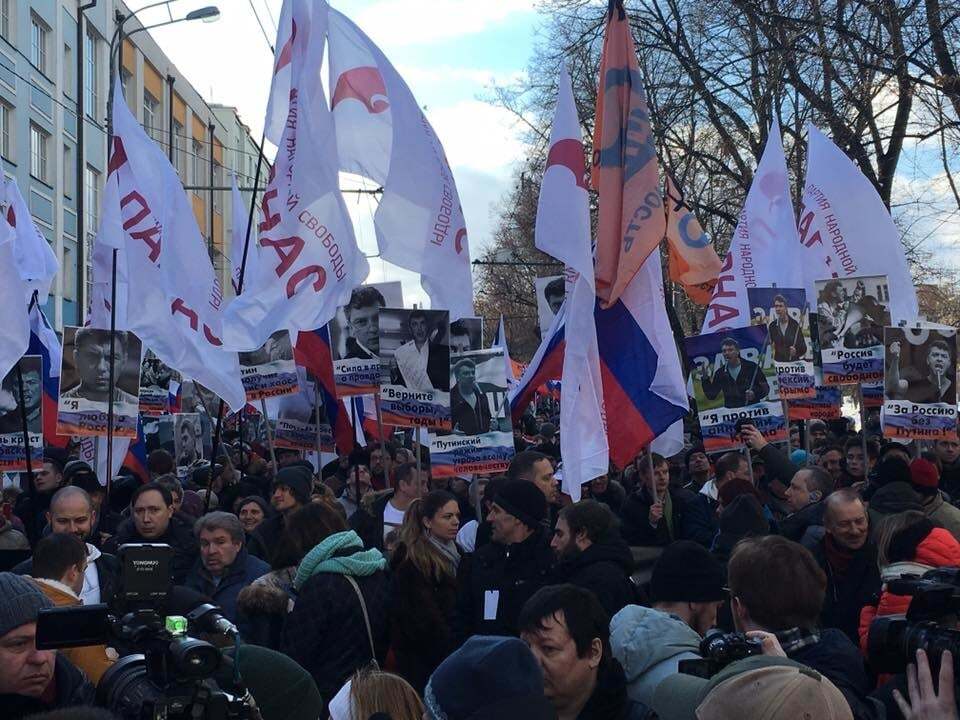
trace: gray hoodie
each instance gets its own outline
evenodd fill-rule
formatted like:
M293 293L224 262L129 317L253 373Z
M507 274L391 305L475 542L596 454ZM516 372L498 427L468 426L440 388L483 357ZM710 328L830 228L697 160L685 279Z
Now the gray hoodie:
M699 648L701 640L700 635L678 617L655 609L630 604L613 616L610 625L610 641L613 654L623 667L628 685L628 695L632 699L651 706L655 689L663 679L678 672L678 665L681 660L700 659Z

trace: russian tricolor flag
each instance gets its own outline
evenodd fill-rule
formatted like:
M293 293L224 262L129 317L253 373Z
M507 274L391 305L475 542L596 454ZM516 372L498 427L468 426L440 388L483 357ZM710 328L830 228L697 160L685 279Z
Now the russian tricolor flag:
M332 427L335 444L340 453L348 454L354 447L353 432L345 406L336 396L329 333L327 326L309 331L298 331L294 352L295 362L306 369L319 381L320 400Z
M62 352L60 341L41 310L38 303L33 302L30 311L30 338L27 355L40 355L42 363L42 385L43 389L42 406L43 436L45 446L67 447L69 437L56 435L59 386Z
M520 379L509 391L512 418L514 425L518 426L524 411L533 399L538 389L562 376L565 342L565 324L566 302L561 307L531 361L527 366Z

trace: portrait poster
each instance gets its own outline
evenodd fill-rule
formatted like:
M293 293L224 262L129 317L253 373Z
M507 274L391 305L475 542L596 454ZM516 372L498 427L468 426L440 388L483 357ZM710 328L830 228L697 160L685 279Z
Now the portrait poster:
M266 404L274 432L274 447L298 450L315 451L319 440L320 451L335 452L334 447L333 431L327 410L322 401L324 395L316 393L316 382L312 375L303 368L298 366L299 389L297 393L273 399Z
M788 420L809 420L816 419L829 420L841 417L842 392L839 386L823 386L821 370L815 366L815 396L799 398L788 401Z
M825 385L840 385L867 382L879 382L883 380L884 349L883 344L884 328L890 325L889 294L886 276L863 276L816 281L819 344L824 381Z
M176 450L174 436L175 415L170 414L157 417L147 416L143 418L142 423L144 438L144 442L147 454L160 449L170 453L171 457L176 457Z
M402 284L398 281L362 285L354 289L348 304L339 308L333 320L328 324L337 397L377 393L380 382L379 337L379 310L385 307L403 307Z
M709 452L743 446L740 436L740 424L747 423L754 425L770 443L787 439L787 425L781 401L772 399L776 374L768 341L767 326L758 325L685 338L685 347L691 370L689 389L696 402L704 447Z
M248 402L295 393L298 391L297 377L290 334L288 330L278 330L270 335L264 345L255 351L238 353L242 382Z
M484 349L483 336L483 317L464 317L450 323L449 344L451 355Z
M200 417L199 413L180 413L173 416L174 420L174 443L176 464L178 475L183 477L189 474L192 468L204 462L204 447Z
M810 337L809 310L804 289L773 288L747 288L747 294L750 305L752 325L765 325L768 329L768 342L776 371L776 381L779 398L785 400L815 396L813 352Z
M27 457L24 433L24 419L26 419L27 441L29 442L31 467L38 470L42 462L44 445L42 431L42 358L37 355L23 356L0 382L0 472L25 472L27 468Z
M546 336L553 321L565 298L566 288L564 275L542 277L535 279L535 291L537 303L538 319L541 337Z
M506 470L515 453L502 347L490 349L451 354L450 393L451 433L430 433L431 473L433 477L449 477L472 473L500 473Z
M158 416L170 411L169 396L170 381L175 378L176 373L159 359L148 347L144 353L140 371L140 389L139 396L140 414L147 416Z
M87 327L68 326L64 328L60 392L58 406L57 433L61 435L82 436L106 436L110 395L111 331ZM113 394L114 436L136 438L139 409L139 396L141 357L141 341L132 332L116 331L113 344L114 386Z
M447 310L432 310L385 308L379 313L381 379L380 390L382 420L384 424L402 427L423 427L438 431L451 430L450 409L450 357L448 340L449 314Z
M926 327L887 327L884 331L883 435L888 438L901 439L936 440L957 439L957 396L956 389L957 341L955 328L942 326Z

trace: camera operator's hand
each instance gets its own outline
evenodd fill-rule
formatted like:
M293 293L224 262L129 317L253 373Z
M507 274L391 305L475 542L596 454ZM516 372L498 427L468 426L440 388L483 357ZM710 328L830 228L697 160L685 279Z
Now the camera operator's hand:
M909 704L898 690L893 691L894 698L901 712L906 720L958 720L958 715L955 697L953 659L951 651L944 651L941 657L939 680L939 695L934 691L931 673L926 653L922 650L917 650L917 665L911 664L907 667L907 682L910 701Z
M749 631L745 633L748 638L761 641L763 655L777 657L788 657L779 642L778 638L772 633L761 631Z

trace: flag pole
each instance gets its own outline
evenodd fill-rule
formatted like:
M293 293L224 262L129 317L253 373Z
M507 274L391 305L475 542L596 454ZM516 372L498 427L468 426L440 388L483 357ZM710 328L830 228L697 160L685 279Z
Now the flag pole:
M114 407L114 401L116 380L115 373L116 314L117 249L113 247L111 263L111 296L110 319L110 345L108 395L107 438L106 497L109 498L112 484L113 443L115 412Z
M415 456L418 488L423 488L420 484L421 460L421 452L419 438L420 426L414 426L413 441ZM423 490L418 490L418 496L422 491Z
M35 509L35 489L31 455L27 413L26 409L24 388L21 365L22 357L15 365L16 369L19 397L20 412L23 431L23 438L25 451L26 471L28 482L28 496L31 501L31 507ZM37 517L35 512L31 512L30 521L31 525L30 529L33 537L38 537Z
M319 394L320 390L319 381L315 378L314 416L316 427L315 451L317 455L318 469L322 469L320 466L321 441L320 434L321 429L320 426L320 409Z
M277 464L273 434L267 411L265 399L261 398L261 410L265 422L268 440L268 447L275 474L275 476L279 469Z
M382 460L384 464L384 482L388 487L390 483L390 459L386 450L386 442L383 427L382 416L379 393L374 394L374 401L378 430L380 437L380 443Z
M864 480L867 480L868 468L867 443L866 426L867 416L863 391L863 385L861 381L857 386L858 390L860 408L861 428L861 444L863 456L864 472Z

